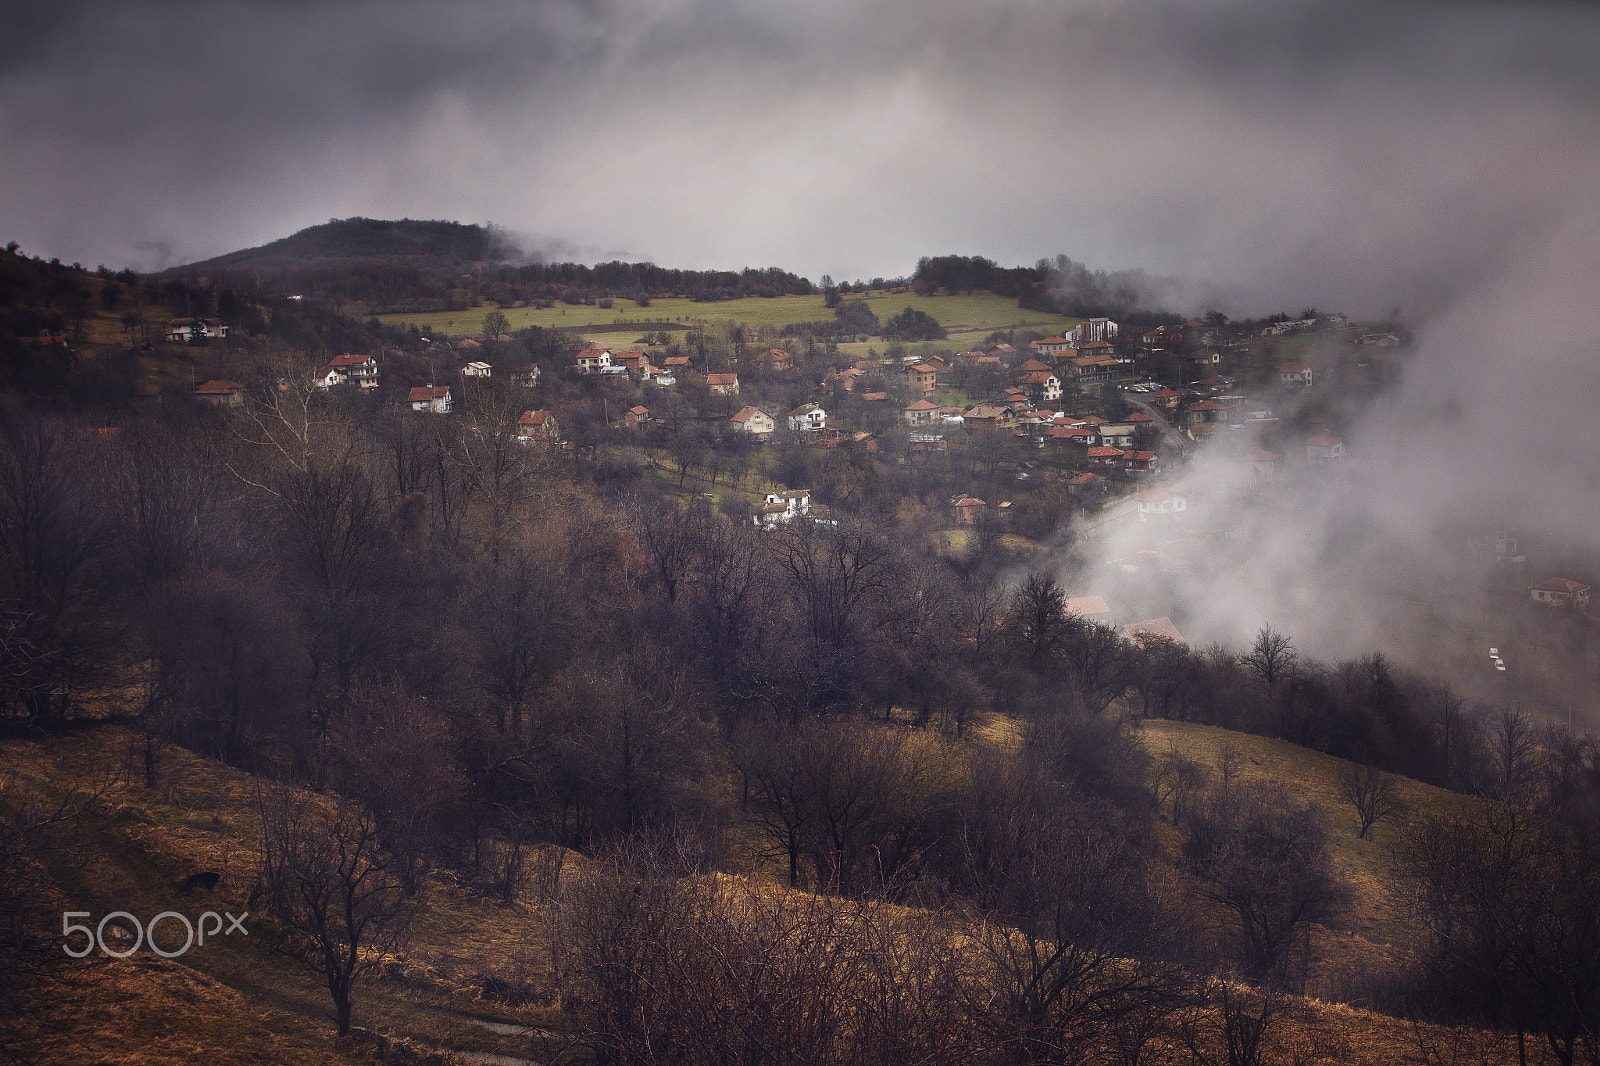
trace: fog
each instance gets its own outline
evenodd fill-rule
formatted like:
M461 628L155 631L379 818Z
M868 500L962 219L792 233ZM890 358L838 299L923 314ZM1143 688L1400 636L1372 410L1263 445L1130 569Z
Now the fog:
M1546 243L1507 262L1500 273L1465 288L1420 324L1402 383L1366 407L1330 414L1326 431L1342 437L1348 455L1338 467L1316 468L1300 459L1302 432L1284 452L1284 469L1263 480L1242 457L1246 444L1221 438L1198 449L1191 467L1163 484L1188 502L1187 535L1160 523L1120 522L1085 543L1086 566L1069 579L1084 591L1122 590L1125 613L1171 613L1190 643L1242 646L1265 624L1291 635L1302 650L1326 659L1383 651L1412 667L1452 678L1485 696L1561 703L1592 716L1597 706L1593 671L1543 679L1544 692L1498 690L1475 683L1489 677L1485 648L1458 638L1467 630L1503 644L1518 628L1506 605L1526 602L1526 583L1563 575L1594 582L1600 562L1600 444L1594 428L1600 263L1594 255L1600 231L1593 217L1575 217ZM1495 530L1515 535L1530 564L1527 572L1498 572L1486 547ZM1326 390L1297 397L1279 395L1272 412L1289 421L1303 402L1327 411Z
M0 77L0 219L27 251L72 261L153 268L265 242L334 216L408 217L490 221L579 255L642 257L685 268L777 265L815 277L902 276L925 254L981 254L1010 265L1064 252L1099 269L1141 267L1233 295L1232 309L1265 311L1308 304L1360 313L1438 310L1563 230L1575 205L1592 202L1597 79L1589 51L1600 17L1589 5L1127 0L843 3L559 0L537 4L268 0L153 4L66 3L14 14L12 59Z
M1062 253L1100 270L1139 268L1166 280L1159 299L1186 314L1215 305L1236 315L1315 306L1368 318L1398 314L1418 331L1403 387L1340 426L1351 460L1336 473L1296 478L1236 521L1244 551L1164 578L1195 638L1239 640L1269 621L1323 654L1354 653L1408 625L1409 595L1447 612L1478 609L1461 531L1509 526L1545 544L1549 559L1583 559L1600 516L1594 432L1600 130L1600 10L1587 3L1344 2L1340 0L895 0L794 3L711 0L487 2L247 0L112 4L82 0L7 13L13 53L0 77L0 236L46 257L151 269L262 243L335 216L446 218L499 224L536 252L583 259L645 258L684 269L781 265L816 279L907 275L921 255L981 254L1008 266ZM1177 487L1204 513L1245 476L1217 455L1198 462ZM1135 545L1096 544L1090 565L1105 570Z

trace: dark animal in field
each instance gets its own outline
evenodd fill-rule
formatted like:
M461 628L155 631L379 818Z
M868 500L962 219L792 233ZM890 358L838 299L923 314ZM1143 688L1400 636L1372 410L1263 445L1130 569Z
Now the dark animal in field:
M184 879L181 885L182 891L186 894L197 888L209 891L214 891L220 881L221 874L214 871L202 871L190 875Z

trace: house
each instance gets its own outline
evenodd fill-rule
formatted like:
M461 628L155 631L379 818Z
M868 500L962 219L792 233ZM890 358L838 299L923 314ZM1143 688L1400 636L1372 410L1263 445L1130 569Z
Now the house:
M1051 444L1066 445L1088 448L1099 443L1099 435L1094 427L1083 425L1052 426L1046 435L1046 441Z
M636 430L642 425L650 421L649 408L640 404L628 410L624 416L624 427L629 430Z
M1538 604L1558 608L1587 608L1590 600L1590 586L1577 581L1565 578L1553 578L1530 587L1532 601Z
M940 406L926 399L921 399L903 409L903 417L907 425L915 427L934 424L941 419L941 410Z
M826 411L813 402L799 406L787 416L788 427L794 432L819 432L826 429Z
M1190 405L1184 409L1184 420L1188 426L1193 427L1222 422L1227 410L1227 406L1213 399L1206 399Z
M639 382L648 382L662 373L660 369L653 366L649 360L648 353L642 350L632 350L613 354L612 365L623 368L630 379Z
M1068 488L1075 498L1082 500L1091 499L1105 490L1108 481L1102 476L1092 472L1085 472L1072 476L1067 482Z
M1118 323L1106 317L1095 317L1078 324L1071 332L1069 339L1078 343L1087 342L1108 341L1117 336L1119 328Z
M1031 358L1015 369L1019 381L1034 373L1050 371L1052 366L1035 358Z
M1063 367L1067 373L1074 375L1076 381L1081 384L1090 384L1109 381L1116 362L1116 360L1094 355L1073 357Z
M1399 335L1394 333L1372 333L1360 336L1355 343L1364 346L1384 348L1395 348L1401 346L1401 339Z
M739 395L739 384L736 373L715 373L707 375L706 382L711 394L716 395Z
M458 371L463 378L490 378L493 370L489 364L479 361L468 363Z
M854 391L867 371L852 367L826 378L823 384L836 392L845 391Z
M1342 462L1344 451L1342 439L1328 435L1317 435L1306 439L1306 456L1308 461L1320 465Z
M1279 367L1279 379L1281 384L1287 387L1310 388L1313 382L1313 370L1309 364L1302 362L1286 362Z
M1090 462L1103 466L1115 466L1120 465L1125 456L1125 452L1121 449L1105 446L1095 446L1087 449L1087 456Z
M591 374L612 366L612 356L610 350L605 348L587 348L577 353L576 364L580 372L584 374Z
M554 443L560 441L560 432L558 423L554 415L545 410L528 410L519 417L517 424L517 439L524 442L537 441Z
M761 361L775 371L783 371L793 368L793 356L788 351L778 348L768 350L759 357Z
M937 370L933 367L921 362L905 368L902 372L906 382L908 390L925 396L932 393L936 388Z
M1059 400L1062 395L1061 380L1054 374L1046 370L1027 375L1021 383L1031 399L1036 403L1050 403Z
M965 494L961 494L951 499L950 504L953 520L960 525L970 526L978 524L986 511L987 505L985 501Z
M1030 350L1038 356L1049 356L1065 351L1071 347L1071 341L1061 336L1051 336L1030 342Z
M1158 618L1131 623L1122 627L1123 635L1143 648L1152 640L1162 640L1185 646L1186 640L1166 615Z
M1133 450L1125 453L1125 467L1129 472L1137 474L1151 474L1157 470L1159 460L1156 452L1145 450Z
M1141 337L1141 343L1153 352L1175 350L1182 344L1183 336L1181 329L1171 326L1161 326L1145 332Z
M1151 488L1136 493L1133 498L1137 506L1137 513L1140 521L1148 521L1177 515L1186 511L1186 498L1165 488Z
M449 414L452 409L452 398L448 386L425 385L411 388L409 394L409 402L413 411L440 414Z
M510 376L512 384L526 387L533 387L538 385L541 371L538 363L530 363L525 365L513 368Z
M775 420L770 416L755 406L745 406L728 420L742 430L761 438L769 437L775 430Z
M1111 612L1103 596L1091 594L1082 596L1066 598L1063 605L1065 613L1087 619L1103 621L1109 619ZM1095 475L1084 475L1090 477Z
M987 403L980 403L963 412L962 417L968 429L1009 429L1014 424L1015 414L1009 406Z
M1281 456L1276 453L1257 447L1245 458L1250 465L1257 476L1267 476L1276 470L1280 464Z
M338 372L343 380L354 381L360 388L375 388L379 385L378 364L374 356L345 353L332 359L329 366Z
M188 342L197 337L204 337L210 339L227 338L229 328L227 324L215 318L203 319L174 319L169 321L164 334L167 341Z
M770 492L765 495L763 504L757 507L753 522L758 527L772 529L778 524L792 521L795 517L808 515L810 510L809 490L794 490L781 492Z
M1133 423L1126 421L1114 423L1108 422L1098 427L1098 431L1102 442L1107 445L1125 449L1133 448L1135 431Z
M243 404L243 388L238 383L223 379L213 379L205 382L195 388L193 394L197 399L215 406L237 407Z
M342 384L346 379L337 369L330 365L325 365L312 372L310 379L310 387L317 390L326 391L337 385Z
M662 365L665 371L672 374L686 372L692 369L690 357L683 355L665 357Z

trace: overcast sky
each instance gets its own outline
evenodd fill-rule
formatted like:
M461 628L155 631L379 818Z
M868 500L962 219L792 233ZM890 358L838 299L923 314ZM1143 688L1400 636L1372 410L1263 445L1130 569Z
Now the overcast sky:
M984 254L1010 266L1063 252L1096 268L1140 267L1228 286L1244 309L1310 304L1359 312L1435 306L1551 239L1596 198L1600 14L1588 4L1223 0L573 0L446 3L411 0L169 0L159 2L13 1L4 8L10 46L0 83L0 237L62 260L153 268L266 242L329 218L355 215L492 221L566 257L641 257L680 267L782 266L816 278L908 274L922 254Z

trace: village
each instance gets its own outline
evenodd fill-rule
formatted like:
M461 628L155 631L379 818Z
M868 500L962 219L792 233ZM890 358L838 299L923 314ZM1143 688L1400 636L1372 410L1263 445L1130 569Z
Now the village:
M954 544L1016 542L1112 546L1109 564L1085 570L1074 608L1136 640L1149 633L1184 641L1164 591L1183 571L1215 564L1219 550L1246 559L1251 552L1251 509L1272 506L1275 486L1324 477L1363 458L1345 437L1354 412L1400 375L1410 336L1401 326L1353 324L1344 314L1302 314L1235 326L1220 314L1145 328L1126 328L1108 316L1084 319L1060 335L1010 331L968 351L890 344L886 352L848 361L833 345L765 345L772 337L731 331L727 344L685 344L660 331L626 348L586 340L557 360L488 362L506 347L485 334L418 338L440 356L466 358L445 382L405 383L403 404L417 414L451 416L465 392L502 381L531 395L513 430L519 442L567 451L600 446L638 450L659 466L674 456L682 476L691 466L724 467L730 480L752 469L767 449L851 456L842 476L871 469L930 502L934 520ZM1589 584L1568 575L1536 573L1504 547L1515 534L1480 530L1474 537L1500 546L1488 556L1502 583L1524 581L1526 602L1587 622ZM764 529L798 520L825 521L839 493L774 479L745 503L723 491L722 508ZM313 392L379 389L379 359L371 354L343 354L316 368L304 384ZM223 406L243 405L247 389L237 381L212 378L193 388L196 400ZM228 325L215 318L171 321L166 341L227 337ZM600 419L594 417L575 397L600 398ZM817 465L786 463L791 474Z

